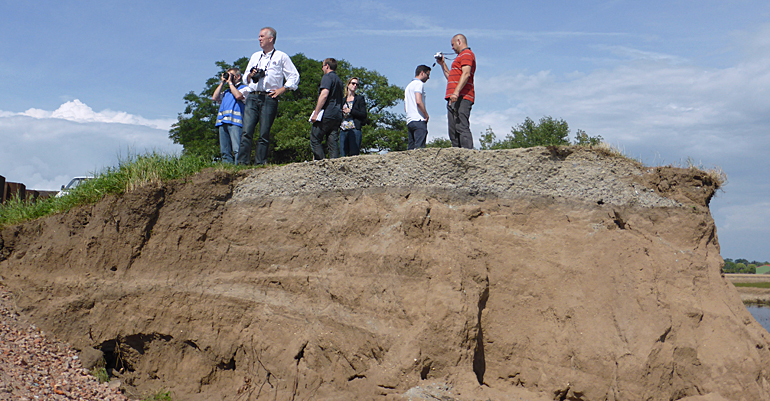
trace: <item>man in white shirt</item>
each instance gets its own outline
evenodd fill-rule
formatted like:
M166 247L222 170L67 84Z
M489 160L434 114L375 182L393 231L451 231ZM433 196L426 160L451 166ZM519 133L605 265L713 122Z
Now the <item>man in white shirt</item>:
M270 27L266 27L260 30L259 40L262 51L254 53L251 57L246 69L247 74L243 76L243 81L249 88L249 94L246 99L244 118L244 127L238 157L237 164L251 164L251 154L253 138L256 126L259 122L259 138L256 150L256 164L265 164L269 147L270 130L277 113L278 97L288 90L296 90L300 79L298 71L287 54L275 49L276 31Z
M407 120L408 136L408 150L416 149L425 147L428 132L427 129L427 124L429 117L425 104L425 97L424 84L430 77L431 68L425 65L420 65L416 68L415 77L405 90L405 98L404 102Z

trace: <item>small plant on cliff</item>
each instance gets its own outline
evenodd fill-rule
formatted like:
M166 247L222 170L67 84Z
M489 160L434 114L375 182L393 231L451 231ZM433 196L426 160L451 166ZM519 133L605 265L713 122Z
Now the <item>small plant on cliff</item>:
M142 401L173 401L171 395L170 391L158 390L157 392L143 399Z
M109 375L105 367L94 367L90 372L91 375L97 378L99 383L105 383L109 382Z

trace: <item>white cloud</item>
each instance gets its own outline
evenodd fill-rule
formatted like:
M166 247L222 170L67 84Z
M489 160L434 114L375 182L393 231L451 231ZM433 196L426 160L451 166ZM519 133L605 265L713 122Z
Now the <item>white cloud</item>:
M108 110L104 110L100 112L94 112L92 108L83 103L80 100L76 99L63 104L56 110L51 112L33 108L18 114L39 119L53 118L77 122L95 122L118 123L145 126L160 129L168 130L175 121L167 119L151 120L136 116L123 112L119 112Z
M181 152L181 146L172 143L168 136L168 130L171 124L162 120L151 120L121 112L106 111L96 112L78 100L65 103L55 111L31 109L21 113L0 112L0 131L3 137L3 144L0 148L0 174L10 181L24 183L29 189L53 190L68 182L72 177L90 174L110 166L116 166L119 160L133 154L141 154L154 151L165 154Z

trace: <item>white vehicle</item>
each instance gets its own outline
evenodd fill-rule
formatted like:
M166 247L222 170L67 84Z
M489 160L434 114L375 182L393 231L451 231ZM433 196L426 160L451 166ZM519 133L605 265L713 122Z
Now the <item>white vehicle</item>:
M93 179L93 177L87 177L74 177L66 186L62 185L61 190L57 193L56 197L61 197L69 193L69 191L75 188L79 185L88 180Z

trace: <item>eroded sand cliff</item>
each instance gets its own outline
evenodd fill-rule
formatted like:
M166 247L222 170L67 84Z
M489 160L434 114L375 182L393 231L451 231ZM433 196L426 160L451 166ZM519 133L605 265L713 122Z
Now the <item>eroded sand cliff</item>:
M424 150L305 163L255 170L237 176L211 170L185 181L144 188L89 206L1 231L0 276L38 325L79 348L99 348L132 392L167 387L180 400L400 400L431 396L437 399L675 400L702 394L712 400L770 400L768 334L748 314L734 288L721 276L717 233L707 205L716 188L707 174L693 169L645 168L624 158L582 148L536 148L510 151Z

